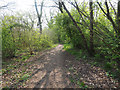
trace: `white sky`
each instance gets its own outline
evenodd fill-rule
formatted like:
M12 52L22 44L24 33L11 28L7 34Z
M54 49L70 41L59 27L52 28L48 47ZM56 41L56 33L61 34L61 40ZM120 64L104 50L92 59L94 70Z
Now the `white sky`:
M32 9L35 9L33 5L34 5L34 0L0 0L0 5L3 5L9 3L9 2L14 2L15 4L13 4L15 6L11 7L13 11L28 11L28 10L31 10L31 7ZM52 0L44 0L45 1L45 5L50 6L53 5L53 1ZM39 4L42 0L36 0ZM47 11L48 12L49 11L49 8L44 8L44 9L47 9L45 11ZM111 1L118 1L118 0L111 0ZM83 0L78 0L78 1L83 1ZM85 0L85 1L89 1L89 0ZM102 0L98 0L98 1L102 1ZM54 1L57 1L57 0L54 0ZM93 1L96 1L96 0L93 0ZM15 8L14 10L13 8ZM108 0L108 1L110 1ZM64 1L64 0L63 0ZM104 1L104 0L103 0Z
M16 11L23 10L29 10L32 6L33 4L34 6L34 0L12 0L15 2L16 6Z
M7 3L11 2L15 3L13 5L13 7L11 7L13 11L20 11L18 10L23 11L27 11L31 9L32 8L34 8L35 9L33 5L34 5L34 0L0 0L0 4L3 5L7 4ZM45 2L45 4L50 5L52 5L52 0L44 0ZM42 0L35 0L38 2L39 5ZM14 8L14 9L13 10L13 8Z

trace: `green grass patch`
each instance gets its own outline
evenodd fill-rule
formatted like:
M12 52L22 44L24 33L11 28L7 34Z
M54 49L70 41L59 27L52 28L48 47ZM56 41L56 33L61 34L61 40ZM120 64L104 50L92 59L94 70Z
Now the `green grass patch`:
M24 61L30 58L32 56L30 55L22 55L21 57L23 58L20 60Z
M88 88L88 86L83 83L85 82L80 82L78 79L77 84L78 86L79 84L79 88Z
M86 51L84 50L82 50L74 48L72 44L64 44L64 50L70 53L71 54L76 56L76 60L80 60L82 58L83 59L87 59L88 57L88 55Z
M25 79L25 81L31 76L29 74L25 74L19 79L24 81Z
M75 83L75 80L71 77L69 78L72 83Z

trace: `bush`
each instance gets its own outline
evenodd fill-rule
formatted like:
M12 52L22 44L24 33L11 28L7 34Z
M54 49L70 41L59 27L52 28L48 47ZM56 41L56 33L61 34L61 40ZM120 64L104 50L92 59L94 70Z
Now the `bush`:
M16 49L15 42L13 40L10 30L6 28L2 28L2 52L3 58L8 57L13 57L15 54Z

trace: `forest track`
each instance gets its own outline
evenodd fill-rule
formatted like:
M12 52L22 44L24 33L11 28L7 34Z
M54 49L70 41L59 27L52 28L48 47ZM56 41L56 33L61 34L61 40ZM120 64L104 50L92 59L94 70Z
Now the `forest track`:
M73 87L69 80L67 72L68 74L69 72L65 67L65 62L66 58L65 60L66 55L64 50L63 49L63 45L58 45L58 46L52 49L45 52L44 53L43 55L38 58L35 62L36 69L33 73L31 79L30 79L26 82L26 86L24 87L31 88L71 88Z
M107 76L105 71L98 67L90 67L92 66L88 64L83 62L83 60L77 61L74 56L63 50L63 45L58 45L58 46L48 51L47 51L41 56L36 60L35 61L33 67L31 65L31 68L34 68L34 72L32 72L32 77L26 81L25 86L27 88L77 88L81 86L76 83L79 81L80 83L82 82L89 87L93 88L117 88L119 86L117 82L110 77ZM72 83L70 78L74 79ZM84 86L84 85L82 86L83 88Z

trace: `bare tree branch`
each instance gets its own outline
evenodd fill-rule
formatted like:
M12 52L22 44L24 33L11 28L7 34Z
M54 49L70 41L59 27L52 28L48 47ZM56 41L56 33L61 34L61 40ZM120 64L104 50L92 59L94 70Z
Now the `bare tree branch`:
M110 0L109 1L109 2L111 6L114 11L115 15L117 14L115 9L110 1Z
M107 15L110 15L109 10L108 3L107 5L107 0L105 0L105 5L107 9Z
M0 6L0 9L8 8L9 6L14 4L14 2L10 2L5 5Z
M36 0L35 1L35 8L37 13L38 19L38 24L40 27L40 34L42 34L42 21L41 20L42 16L42 12L43 8L44 0L41 2L40 13L39 13Z
M79 26L78 26L76 22L70 13L67 9L63 2L62 3L62 4L65 10L69 16L72 20L74 24L78 30L81 35L82 38L86 49L87 49L88 53L90 54L90 53L87 43L86 39L82 31Z
M106 2L105 3L107 10L107 14L102 7L98 1L97 4L98 4L100 8L106 16L110 22L111 22L114 29L117 35L117 25L116 27L115 23L110 15L108 6ZM104 0L106 1L108 0Z
M99 2L97 2L97 3L102 11L103 11L103 12L106 16L107 14L101 6Z
M53 7L60 8L57 6L47 6L43 5L43 7ZM38 5L36 6L40 6L42 5Z

